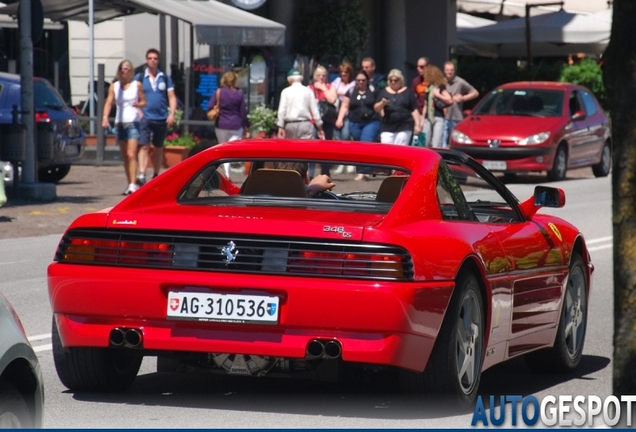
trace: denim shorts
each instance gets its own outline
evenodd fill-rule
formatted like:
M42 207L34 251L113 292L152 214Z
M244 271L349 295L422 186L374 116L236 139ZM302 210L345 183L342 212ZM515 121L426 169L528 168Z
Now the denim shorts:
M118 123L115 125L117 138L118 141L126 141L130 139L139 139L140 135L140 122L132 122L130 123Z

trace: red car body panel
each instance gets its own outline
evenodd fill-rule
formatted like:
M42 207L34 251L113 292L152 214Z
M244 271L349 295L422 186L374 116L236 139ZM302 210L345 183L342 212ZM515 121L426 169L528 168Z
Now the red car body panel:
M573 91L582 91L591 94L588 90L580 86L566 83L550 82L516 82L503 85L492 91L515 90L555 90L563 93L563 104L561 112L556 116L498 115L477 114L478 106L463 121L458 124L456 130L470 137L474 144L465 144L452 139L450 143L452 148L465 152L480 161L506 161L506 169L500 170L513 173L518 172L547 171L553 167L557 147L563 142L567 147L567 168L591 166L599 163L602 157L604 144L611 139L610 123L602 108L594 98L592 103L597 107L595 112L575 121L571 118L568 101ZM519 145L519 141L527 137L547 131L551 135L544 143L533 145ZM497 147L492 147L491 142L498 140Z
M586 263L590 261L579 230L555 216L535 215L531 221L499 225L443 220L436 195L437 169L442 159L438 153L423 149L352 143L315 143L286 140L260 140L216 146L172 168L111 209L81 216L69 228L68 233L83 227L122 231L208 232L288 238L310 238L318 241L400 245L412 256L414 277L409 281L385 281L226 272L115 267L55 262L48 267L48 291L63 347L109 347L109 332L116 327L137 327L143 331L144 349L155 352L166 351L245 354L304 359L309 341L318 338L339 340L344 361L396 366L420 372L425 368L454 289L458 271L469 263L478 270L483 287L486 318L486 350L483 369L527 350L553 345L571 253L578 247ZM298 208L267 208L181 205L175 201L187 180L211 161L224 158L308 158L316 155L345 163L382 163L411 170L411 177L388 214L343 212ZM181 290L268 294L280 298L280 315L276 325L167 320L167 292ZM345 240L338 232L324 231L326 225L339 225L352 235Z

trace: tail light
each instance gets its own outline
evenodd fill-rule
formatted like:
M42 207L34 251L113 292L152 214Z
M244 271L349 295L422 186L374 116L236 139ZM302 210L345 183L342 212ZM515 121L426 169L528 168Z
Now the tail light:
M51 122L51 118L49 116L48 112L44 111L40 111L42 112L36 112L35 115L35 119L36 123L44 122L48 123Z
M90 262L94 263L115 264L152 265L170 265L172 257L172 245L165 243L154 243L131 241L122 241L91 239L73 238L62 255L61 261Z
M288 273L296 273L349 276L356 277L393 278L403 278L404 274L402 256L389 254L320 252L316 251L303 251L292 254L288 263Z

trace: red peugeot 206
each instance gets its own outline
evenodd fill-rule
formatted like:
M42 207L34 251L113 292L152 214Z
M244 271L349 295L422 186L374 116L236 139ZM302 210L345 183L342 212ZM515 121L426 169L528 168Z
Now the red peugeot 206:
M545 171L550 181L564 180L568 169L592 166L595 177L607 176L611 168L611 135L610 122L597 100L588 89L574 84L555 82L514 82L497 87L483 98L468 117L458 124L451 134L451 148L463 151L478 160L489 170L512 175L518 173Z
M483 369L523 354L531 368L570 371L580 363L584 344L592 266L583 236L574 226L557 217L538 213L541 207L562 207L566 197L561 189L539 186L522 203L484 167L461 152L369 143L281 140L253 140L219 145L195 155L157 177L112 208L78 217L63 235L48 273L48 288L53 311L52 336L55 365L62 384L75 391L123 390L132 385L144 356L156 356L159 371L183 371L200 368L217 373L248 376L279 375L335 379L341 366L398 371L403 389L447 395L460 405L473 407ZM307 181L307 165L353 165L370 177L364 182L341 180L330 190ZM223 176L223 163L248 164L250 174L229 180Z

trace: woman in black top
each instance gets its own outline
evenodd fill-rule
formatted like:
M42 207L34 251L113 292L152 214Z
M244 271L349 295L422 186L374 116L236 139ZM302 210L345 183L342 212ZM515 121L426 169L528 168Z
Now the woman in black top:
M408 87L404 85L404 78L400 70L394 69L388 73L388 87L380 90L377 95L374 110L382 115L380 139L382 143L389 143L409 146L413 132L418 133L422 131L422 120L418 110L416 98L412 91Z
M336 123L336 128L340 128L344 124L344 120L348 113L350 135L354 141L371 142L377 141L377 136L380 129L380 123L379 116L374 110L375 100L375 93L369 89L368 85L369 81L368 75L363 71L359 71L356 76L355 80L356 84L343 98ZM359 166L356 180L360 180L364 179L364 173L369 171Z

